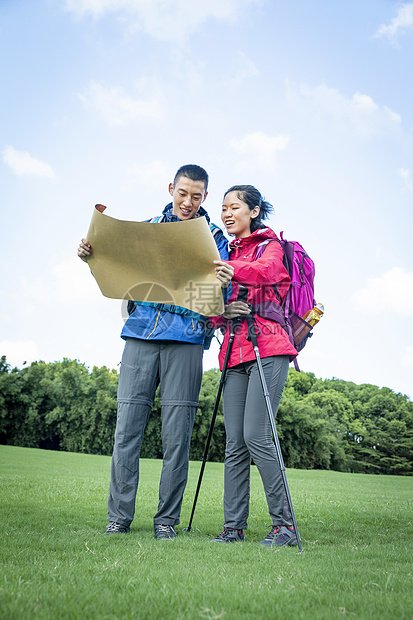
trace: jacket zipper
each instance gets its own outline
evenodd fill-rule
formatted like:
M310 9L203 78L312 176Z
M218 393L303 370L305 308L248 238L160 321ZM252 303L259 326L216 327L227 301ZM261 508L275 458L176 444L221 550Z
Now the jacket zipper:
M158 310L158 314L156 318L155 324L153 329L147 337L147 341L154 332L156 328L161 311L162 310Z

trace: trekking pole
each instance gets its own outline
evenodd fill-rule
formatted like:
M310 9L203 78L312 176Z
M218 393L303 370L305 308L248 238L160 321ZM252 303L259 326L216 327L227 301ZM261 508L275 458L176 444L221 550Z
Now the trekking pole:
M292 502L286 475L285 467L280 445L275 423L275 417L273 411L266 381L258 347L256 328L252 314L245 316L247 320L249 330L249 334L254 350L265 400L273 435L278 459L285 491L298 543L299 551L302 552L301 540L299 534Z
M192 522L199 493L206 462L212 436L221 396L226 374L229 359L235 335L239 322L239 316L235 319L233 319L231 329L228 345L225 357L219 385L214 407L206 443L205 445L203 458L197 486L191 513L189 525L182 531L191 531Z

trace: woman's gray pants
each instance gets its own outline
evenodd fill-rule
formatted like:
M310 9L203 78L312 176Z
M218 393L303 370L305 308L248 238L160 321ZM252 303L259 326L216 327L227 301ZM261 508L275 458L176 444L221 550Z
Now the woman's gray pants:
M139 456L145 429L151 410L157 386L160 382L163 461L159 490L159 506L153 524L175 525L179 523L182 500L187 480L190 442L202 378L202 345L169 341L147 341L128 337L125 344L119 377L117 422L111 468L111 474L108 504L108 519L129 527L135 512L135 502L139 479Z
M273 525L292 525L291 515L289 510L276 450L272 437L272 432L256 361L252 361L228 368L223 391L224 418L226 431L225 470L224 479L224 518L226 527L237 529L246 529L249 512L250 484L250 464L251 458L258 469L263 483L270 515ZM288 374L289 356L274 356L261 359L274 414L276 415Z

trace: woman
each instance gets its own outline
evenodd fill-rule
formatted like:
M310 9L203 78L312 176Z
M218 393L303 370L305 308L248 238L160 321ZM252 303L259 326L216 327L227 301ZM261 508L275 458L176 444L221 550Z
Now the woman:
M224 504L224 529L213 542L230 542L243 541L249 512L251 458L261 474L272 524L270 532L260 544L270 547L297 544L274 443L253 347L248 337L248 324L244 317L250 313L250 306L266 301L278 301L272 285L277 284L279 295L284 299L289 288L290 278L283 264L283 251L275 233L263 224L273 209L254 186L246 185L232 186L225 194L222 209L222 220L229 234L236 238L230 242L229 264L234 268L232 284L233 291L223 315L214 319L214 327L224 329L224 337L219 356L220 366L222 370L231 330L232 320L239 317L239 323L229 359L223 395L224 415L226 434ZM274 413L276 414L288 373L289 362L298 354L284 329L277 323L254 315L259 351ZM248 287L247 303L238 300L241 287Z

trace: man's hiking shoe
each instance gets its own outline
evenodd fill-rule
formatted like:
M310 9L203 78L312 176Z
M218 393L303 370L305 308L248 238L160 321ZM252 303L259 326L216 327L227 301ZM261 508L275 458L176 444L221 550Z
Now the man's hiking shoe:
M243 530L240 530L224 527L223 531L215 538L210 542L221 542L225 543L240 542L244 542L244 535Z
M130 532L130 528L126 526L124 526L116 522L110 522L105 532L103 533L104 535L122 533L128 533Z
M298 544L296 535L293 527L282 526L272 525L270 531L264 540L259 543L260 544L268 547L272 547L293 546Z
M176 538L177 535L173 526L169 525L156 524L154 527L155 535L156 539L160 540L161 539L170 540Z

